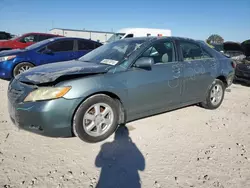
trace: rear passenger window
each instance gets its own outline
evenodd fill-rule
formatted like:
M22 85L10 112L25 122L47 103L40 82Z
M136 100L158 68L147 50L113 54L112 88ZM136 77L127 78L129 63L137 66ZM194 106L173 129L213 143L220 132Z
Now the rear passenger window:
M39 37L39 41L41 41L51 38L56 36L48 35L40 35Z
M184 61L200 60L208 58L211 58L212 56L203 50L202 49L199 45L189 42L184 41L180 41L180 45L182 52Z
M25 43L30 42L38 42L39 40L39 35L33 34L26 36L20 39L19 42Z
M91 41L85 40L78 40L78 50L92 50L96 48L95 45L95 43Z
M52 44L47 46L47 48L51 50L53 52L62 52L69 51L73 51L74 41L72 40L66 40L64 41L59 41L55 42Z

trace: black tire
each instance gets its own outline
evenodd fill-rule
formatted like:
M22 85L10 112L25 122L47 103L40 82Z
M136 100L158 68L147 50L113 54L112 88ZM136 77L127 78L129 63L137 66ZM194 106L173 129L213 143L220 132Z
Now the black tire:
M20 63L15 66L13 70L13 76L16 77L19 73L20 75L20 72L21 68L25 67L29 67L30 68L34 67L34 65L30 63L26 62L22 62L24 63Z
M73 121L73 133L82 140L89 143L94 143L102 141L106 139L111 135L114 133L118 126L119 116L119 108L117 103L115 100L108 96L103 94L98 94L93 96L92 96L85 100L78 108L74 116ZM84 115L89 108L96 103L105 103L110 106L113 111L114 117L113 122L107 131L103 135L94 137L90 135L84 130L83 125L83 119Z
M205 101L201 102L201 106L204 108L214 110L212 109L217 109L221 104L223 102L225 91L225 85L221 80L217 79L216 78L209 88ZM215 85L220 85L222 88L222 96L221 100L218 104L214 105L211 101L210 98L211 100L211 91Z

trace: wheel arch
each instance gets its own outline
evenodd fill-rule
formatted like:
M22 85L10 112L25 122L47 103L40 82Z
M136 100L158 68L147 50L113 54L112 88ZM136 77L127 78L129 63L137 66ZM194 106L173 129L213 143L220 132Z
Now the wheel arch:
M117 102L119 109L119 119L118 123L121 124L125 124L126 122L126 111L124 107L124 105L122 101L118 95L112 92L108 91L100 91L93 93L87 96L79 103L74 112L72 118L71 129L72 127L72 135L74 135L73 128L74 118L77 111L81 105L85 101L91 97L94 97L96 95L105 95L113 99Z
M223 75L218 76L216 79L220 80L224 83L225 89L228 85L227 80L225 76Z

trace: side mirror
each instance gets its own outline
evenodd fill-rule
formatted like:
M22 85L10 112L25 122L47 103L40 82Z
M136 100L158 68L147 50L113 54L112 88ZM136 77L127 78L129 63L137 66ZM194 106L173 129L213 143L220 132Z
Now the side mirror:
M135 62L134 67L139 68L150 70L152 69L152 65L154 64L154 59L149 57L142 57L140 58Z
M52 50L45 48L46 49L42 52L45 54L52 55L53 54Z

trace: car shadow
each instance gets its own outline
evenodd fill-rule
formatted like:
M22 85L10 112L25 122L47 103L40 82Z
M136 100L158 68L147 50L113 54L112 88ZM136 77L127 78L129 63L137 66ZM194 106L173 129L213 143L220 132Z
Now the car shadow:
M115 187L124 188L141 188L141 183L139 173L139 171L143 171L145 168L145 160L143 155L129 136L129 129L125 126L120 126L115 133L115 139L111 142L107 142L102 145L99 153L96 158L95 163L96 166L101 168L100 176L97 184L95 188L111 188Z

